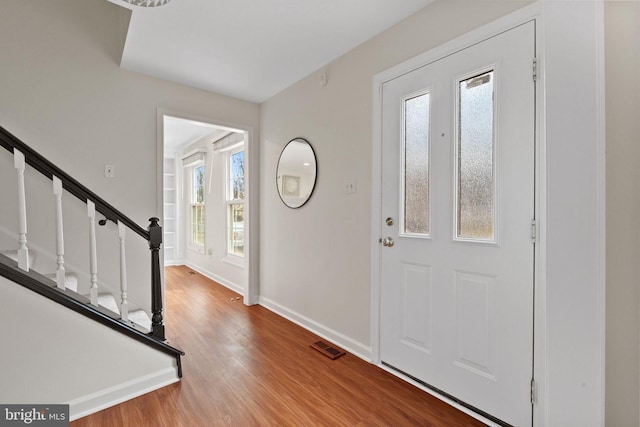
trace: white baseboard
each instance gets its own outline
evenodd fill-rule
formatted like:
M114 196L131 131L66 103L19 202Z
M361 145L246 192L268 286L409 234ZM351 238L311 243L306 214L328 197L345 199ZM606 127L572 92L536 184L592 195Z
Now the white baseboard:
M192 269L214 281L242 295L245 293L242 287L221 277L216 274L211 272L196 265L188 262L183 264Z
M68 402L70 406L70 422L108 408L179 381L176 368L172 367L152 374L108 388Z
M312 332L321 337L328 340L352 354L368 362L371 362L371 347L367 346L325 326L320 324L269 299L264 297L259 297L259 304L281 316Z

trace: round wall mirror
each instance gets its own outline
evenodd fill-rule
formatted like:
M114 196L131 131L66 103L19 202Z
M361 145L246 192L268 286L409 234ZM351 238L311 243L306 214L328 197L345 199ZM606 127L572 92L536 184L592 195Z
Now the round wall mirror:
M293 138L284 148L279 159L277 169L277 179L276 181L279 195L285 205L291 208L298 208L304 205L309 199L315 187L317 172L317 168L315 152L308 141L302 138Z

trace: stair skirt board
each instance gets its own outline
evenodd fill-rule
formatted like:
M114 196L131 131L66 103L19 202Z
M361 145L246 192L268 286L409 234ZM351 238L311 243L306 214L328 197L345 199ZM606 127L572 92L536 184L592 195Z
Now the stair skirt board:
M169 368L158 372L99 391L67 402L70 406L70 422L78 419L150 392L180 381L178 377L176 368Z

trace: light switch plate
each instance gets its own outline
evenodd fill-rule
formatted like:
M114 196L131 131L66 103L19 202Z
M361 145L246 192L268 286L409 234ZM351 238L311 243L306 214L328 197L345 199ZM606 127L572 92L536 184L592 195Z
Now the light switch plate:
M110 178L116 177L115 176L115 166L113 165L105 165L104 170L105 177Z
M356 180L354 179L349 179L344 182L344 193L347 194L351 194L356 192Z

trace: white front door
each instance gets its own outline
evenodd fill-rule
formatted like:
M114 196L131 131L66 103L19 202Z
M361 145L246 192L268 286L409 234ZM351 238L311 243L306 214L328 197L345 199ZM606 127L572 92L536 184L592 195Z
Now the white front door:
M535 24L531 21L382 84L382 225L383 246L381 255L380 350L381 361L502 424L518 426L532 425L530 392L533 364L534 243L531 224L534 218L535 124L535 86L531 68L535 53Z

